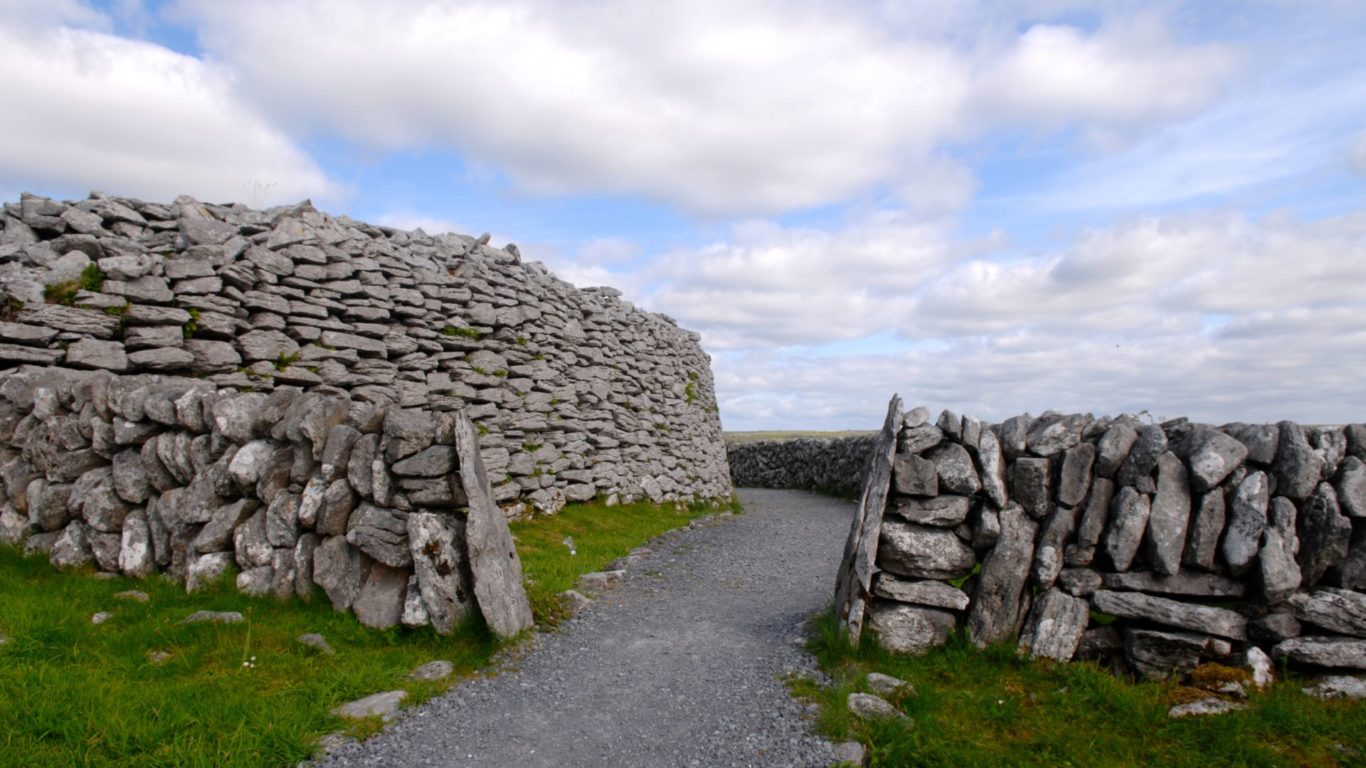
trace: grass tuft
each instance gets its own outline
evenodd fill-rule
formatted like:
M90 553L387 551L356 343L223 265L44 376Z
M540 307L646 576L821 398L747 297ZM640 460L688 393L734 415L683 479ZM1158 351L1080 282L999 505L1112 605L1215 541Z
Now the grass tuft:
M815 621L808 646L834 683L826 688L806 679L791 682L793 693L821 705L816 724L825 735L838 740L855 739L869 746L871 766L1117 766L1140 765L1187 766L1325 766L1366 764L1366 713L1361 702L1315 700L1302 693L1300 681L1291 679L1250 695L1248 709L1222 716L1171 720L1166 713L1172 704L1210 695L1172 683L1130 683L1089 662L1062 664L1024 659L1009 644L977 649L959 632L946 646L919 657L891 654L867 640L854 649L831 611ZM866 691L865 675L874 670L912 682L917 694L894 701L914 724L861 722L849 716L845 703L849 692ZM1238 672L1214 669L1201 682L1235 678Z

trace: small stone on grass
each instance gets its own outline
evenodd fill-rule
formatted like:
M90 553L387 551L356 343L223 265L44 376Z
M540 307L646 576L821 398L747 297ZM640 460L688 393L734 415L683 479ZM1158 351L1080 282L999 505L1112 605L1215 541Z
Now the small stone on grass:
M856 716L863 719L884 719L893 718L906 719L906 715L878 696L862 693L852 693L848 695L847 704L849 711Z
M95 625L101 625L113 618L114 614L102 611L94 614L91 618L91 623Z
M592 605L594 601L577 590L570 589L559 594L572 613L576 614Z
M127 590L113 594L113 598L145 603L149 601L150 597L147 593L140 590Z
M1168 717L1175 719L1193 716L1219 715L1246 708L1246 704L1226 700L1214 697L1210 697L1169 708Z
M230 611L209 611L205 610L196 612L184 619L182 623L199 623L203 622L222 623L238 623L244 620L243 616L240 612Z
M403 690L393 690L379 693L340 705L332 710L332 714L340 717L352 719L362 719L374 716L379 716L386 721L390 721L397 715L400 704L407 696L407 692Z
M171 658L171 654L169 652L160 650L152 650L147 653L147 660L154 664L160 664L166 662Z
M834 743L833 756L836 765L847 764L863 766L866 756L866 749L863 744L853 741Z
M577 582L577 587L581 590L592 592L602 591L625 580L626 574L625 570L613 570L587 573L580 576Z
M324 655L334 655L335 651L327 641L323 635L316 633L308 633L302 635L297 638L297 642L307 647L315 650Z
M438 681L450 676L454 670L454 664L447 660L436 660L417 667L410 675L411 679L426 681Z
M895 677L876 672L869 672L866 677L868 687L873 691L882 695L892 695L904 690L908 693L914 693L914 688L907 682Z
M1331 676L1320 679L1315 685L1303 689L1305 694L1320 699L1346 698L1351 699L1366 699L1366 678L1346 676Z

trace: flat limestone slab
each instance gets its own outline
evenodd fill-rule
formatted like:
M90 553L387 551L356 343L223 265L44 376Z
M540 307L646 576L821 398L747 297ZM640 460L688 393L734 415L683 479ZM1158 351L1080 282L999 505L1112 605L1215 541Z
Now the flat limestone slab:
M523 583L522 567L506 519L495 502L481 457L475 427L463 411L457 414L454 431L462 481L469 501L469 509L466 531L467 550L474 584L475 599L489 627L500 637L512 637L532 626L533 617Z

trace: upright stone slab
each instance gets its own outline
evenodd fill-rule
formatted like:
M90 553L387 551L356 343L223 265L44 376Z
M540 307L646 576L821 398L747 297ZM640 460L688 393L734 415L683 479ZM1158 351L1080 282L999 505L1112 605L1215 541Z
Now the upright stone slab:
M1018 646L1020 652L1035 658L1048 658L1061 662L1070 661L1076 652L1089 619L1089 605L1086 600L1072 596L1054 587L1043 593L1035 603L1026 621Z
M1268 479L1263 472L1252 472L1238 486L1232 498L1229 523L1222 542L1221 551L1232 575L1238 576L1248 571L1260 548L1263 533L1266 528L1268 507L1270 499Z
M862 631L865 610L871 595L871 584L883 517L886 508L892 472L892 464L903 419L901 398L894 395L889 403L887 415L876 446L872 455L866 481L857 511L852 522L836 582L835 602L839 617L853 642L857 643Z
M1159 457L1157 491L1152 502L1147 531L1148 559L1156 572L1169 575L1178 573L1186 540L1190 514L1190 488L1187 470L1179 458L1173 452L1169 451Z
M495 502L485 470L474 425L464 412L460 410L455 417L454 436L460 468L460 476L470 505L466 527L466 543L476 601L490 629L502 637L511 637L531 627L533 618L523 583L521 564L506 519Z
M1001 535L995 546L983 561L976 592L971 605L967 624L970 638L978 647L1012 638L1019 621L1025 585L1029 575L1038 527L1018 504L1011 502L1001 513Z

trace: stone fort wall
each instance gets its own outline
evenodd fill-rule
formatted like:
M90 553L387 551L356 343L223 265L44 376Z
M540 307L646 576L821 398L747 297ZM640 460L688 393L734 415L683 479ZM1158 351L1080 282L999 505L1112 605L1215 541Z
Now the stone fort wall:
M778 488L809 490L847 498L857 498L861 489L869 458L876 443L875 435L839 438L799 438L788 440L768 440L743 443L727 443L727 452L732 482L735 487Z

